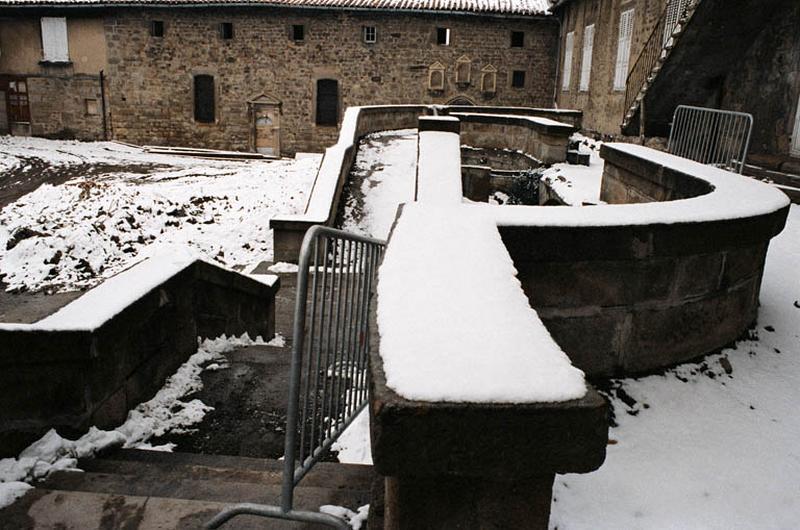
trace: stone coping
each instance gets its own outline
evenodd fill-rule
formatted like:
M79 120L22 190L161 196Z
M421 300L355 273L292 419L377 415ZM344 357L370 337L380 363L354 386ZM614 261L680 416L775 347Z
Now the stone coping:
M577 130L574 126L557 121L550 118L522 115L493 114L489 113L452 112L448 115L457 117L463 121L469 123L480 123L498 125L518 125L527 127L543 134L560 135L570 135Z

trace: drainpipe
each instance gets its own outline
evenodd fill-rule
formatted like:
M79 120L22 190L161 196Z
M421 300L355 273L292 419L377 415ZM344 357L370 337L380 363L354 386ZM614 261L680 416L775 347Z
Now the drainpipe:
M559 88L559 74L561 70L561 56L560 52L562 39L563 27L561 16L555 15L558 23L558 37L556 45L556 69L554 77L553 108L558 109L559 107L557 99Z
M100 80L101 103L102 121L103 134L103 138L106 142L108 139L108 135L107 126L105 88L105 81L104 72L102 69L99 74Z

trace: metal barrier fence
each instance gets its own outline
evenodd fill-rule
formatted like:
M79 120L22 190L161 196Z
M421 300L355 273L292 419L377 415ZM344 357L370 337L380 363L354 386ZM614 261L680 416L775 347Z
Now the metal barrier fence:
M294 313L293 341L281 501L281 506L244 503L227 507L207 524L207 528L218 528L236 515L247 514L289 520L319 523L346 530L350 526L340 518L318 512L293 510L294 488L320 459L367 404L370 304L376 270L385 247L383 241L317 225L307 232L300 252L296 303Z
M740 173L742 172L749 147L753 120L752 115L746 113L680 105L674 113L667 151L673 154L705 164L712 165Z

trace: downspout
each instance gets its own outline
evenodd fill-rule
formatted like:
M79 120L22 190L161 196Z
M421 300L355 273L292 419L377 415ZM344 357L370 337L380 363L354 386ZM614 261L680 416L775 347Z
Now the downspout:
M105 81L104 72L102 69L99 74L100 76L101 108L102 116L103 140L108 141L107 118L106 102L105 91Z
M561 61L561 46L563 34L563 26L561 16L554 14L558 23L558 37L556 45L556 69L554 77L555 83L554 82L553 103L553 108L558 109L559 107L557 99L560 83Z

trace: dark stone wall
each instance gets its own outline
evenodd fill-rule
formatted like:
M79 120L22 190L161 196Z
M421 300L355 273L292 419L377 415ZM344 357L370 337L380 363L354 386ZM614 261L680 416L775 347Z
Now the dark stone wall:
M136 143L176 144L235 149L249 149L252 126L246 103L263 92L281 102L282 145L286 152L318 150L336 142L338 127L314 125L315 80L322 78L336 78L340 84L340 111L351 106L377 104L424 103L444 104L460 95L478 103L524 106L551 106L558 24L554 18L523 18L436 14L387 13L375 11L298 10L265 8L190 9L118 10L106 19L111 107L115 138ZM217 122L203 125L193 120L192 75L213 74L217 85ZM480 69L490 64L497 68L497 94L489 99L480 92ZM437 61L446 67L446 87L440 92L428 91L428 67ZM464 54L471 59L471 83L461 86L455 84L455 61ZM434 42L437 25L451 28L451 46L439 46ZM229 41L220 39L215 27L222 21L233 23L235 37ZM288 39L291 24L305 24L306 38L302 44ZM164 20L166 37L154 39L149 34L150 20ZM377 44L364 44L361 34L363 25L377 26ZM526 70L525 88L511 88L511 70ZM511 30L525 31L525 48L510 48Z
M788 6L781 2L780 8L775 8L771 22L765 26L748 52L736 62L724 84L721 108L751 113L754 118L751 152L784 155L789 154L794 123L800 97L800 2L790 2Z
M271 287L236 273L201 262L197 262L160 285L95 331L68 331L0 330L0 401L0 456L14 455L53 426L63 435L78 436L92 424L102 428L114 428L124 421L130 409L153 396L171 374L197 350L197 338L238 335L247 332L252 336L273 337L275 330L275 297L279 283Z

